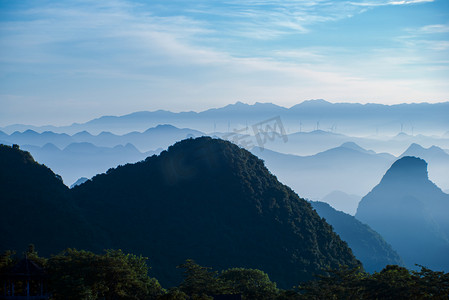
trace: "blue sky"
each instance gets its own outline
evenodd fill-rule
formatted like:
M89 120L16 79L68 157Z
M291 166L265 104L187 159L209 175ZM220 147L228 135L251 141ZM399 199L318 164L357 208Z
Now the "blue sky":
M0 126L15 123L60 125L84 121L102 115L119 115L140 110L168 109L173 111L202 110L240 101L248 103L271 102L288 107L304 100L321 98L333 102L369 102L391 104L405 102L438 102L449 101L449 0L379 0L375 1L275 0L220 1L208 0L142 1L100 0L66 1L20 1L0 0Z

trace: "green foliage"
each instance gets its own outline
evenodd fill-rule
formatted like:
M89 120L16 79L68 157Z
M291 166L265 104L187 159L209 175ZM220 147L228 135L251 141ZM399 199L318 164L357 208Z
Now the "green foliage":
M327 275L318 275L318 280L308 282L303 285L300 285L298 289L303 292L305 299L356 299L360 292L361 288L358 283L363 280L367 275L366 273L362 273L359 268L350 268L343 266L338 269L327 269Z
M145 257L124 253L120 250L109 250L100 255L88 251L69 249L48 259L39 257L32 244L25 255L36 263L43 262L43 267L49 278L49 289L52 294L52 300L66 299L73 300L212 300L214 296L240 294L244 300L261 299L285 300L357 299L373 300L378 299L409 299L413 300L430 299L448 299L449 291L449 273L437 272L422 266L420 271L412 271L396 265L389 265L379 272L372 274L366 273L360 268L350 268L343 266L337 269L328 269L314 280L303 283L297 288L290 290L279 290L265 272L256 269L232 268L218 272L198 264L190 258L177 268L183 269L184 280L178 286L165 291L155 278L148 278L148 268ZM0 256L0 278L7 274L17 261L12 251L7 251ZM21 288L18 282L17 289Z
M148 270L146 263L146 258L129 254L125 254L120 250L108 250L105 254L101 255L86 251L80 251L72 249L67 249L66 251L49 259L47 266L48 273L50 274L50 286L55 300L62 299L72 300L79 299L118 299L122 300L141 299L154 299L164 292L156 279L149 278L147 274Z
M0 254L0 273L6 272L6 270L10 268L14 263L15 261L14 259L15 251L7 250Z
M29 244L27 251L25 253L26 257L31 260L35 262L38 266L42 267L46 267L45 266L48 260L46 258L42 257L39 256L37 250L36 252L35 245L33 244Z
M190 296L211 295L223 294L228 292L228 288L223 284L223 281L218 278L218 274L216 271L212 271L211 268L199 266L193 259L188 259L185 263L176 267L179 268L184 269L184 279L180 286L180 290Z
M273 299L278 294L278 290L276 287L276 283L270 281L269 276L265 272L255 269L232 268L222 272L218 278L223 281L224 285L229 287L230 291L234 294L241 294L246 299Z
M352 269L345 267L338 270L328 270L328 276L319 276L318 280L308 282L298 287L300 299L389 299L393 300L398 299L448 299L449 291L449 273L439 272L434 272L422 266L420 272L414 271L410 271L403 267L395 265L390 265L385 267L382 271L371 274L362 272L358 269Z

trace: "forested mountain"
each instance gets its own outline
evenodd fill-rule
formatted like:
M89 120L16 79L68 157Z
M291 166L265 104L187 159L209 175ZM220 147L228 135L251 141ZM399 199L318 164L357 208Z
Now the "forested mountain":
M97 247L96 239L98 238L93 229L85 220L78 209L70 201L69 189L63 184L61 179L45 166L37 163L28 152L22 151L15 147L0 145L0 250L13 249L25 249L31 241L44 253L53 253L68 247Z
M153 260L153 269L162 283L175 284L177 277L167 271L187 258L192 258L202 264L221 269L233 266L263 269L281 286L291 286L302 280L308 279L322 267L341 264L354 265L358 264L348 247L312 209L309 203L301 199L287 187L281 184L265 167L262 161L250 153L226 141L208 138L188 139L175 144L158 156L149 157L144 162L120 167L98 176L72 190L72 195L88 220L105 229L113 247L122 247L134 251L141 251Z
M386 173L378 185L361 200L356 214L356 218L367 224L382 235L393 247L404 260L408 267L413 268L415 263L439 270L449 270L449 240L449 220L447 216L449 209L449 195L444 193L432 182L428 179L427 164L424 160L414 157L406 156L396 161Z
M323 218L333 227L335 231L343 240L347 242L357 259L361 261L366 271L371 272L378 272L388 265L396 265L403 266L404 262L392 247L384 240L382 236L369 227L368 225L364 224L351 215L336 210L326 203L317 201L311 201L312 206L322 218Z
M233 267L259 268L265 271L282 287L290 287L310 278L323 268L341 265L359 266L349 247L332 230L331 226L321 219L308 202L300 198L287 187L281 184L265 167L262 161L250 153L226 141L208 138L186 139L170 147L158 156L148 157L145 161L118 167L98 176L70 190L47 168L34 162L27 153L6 146L2 146L2 190L6 191L2 200L2 229L11 236L1 245L2 249L23 249L23 244L34 242L43 254L55 253L67 247L80 247L97 251L107 248L120 248L150 257L153 272L165 287L179 284L180 275L174 267L189 258L218 269ZM42 173L36 176L35 169ZM7 164L12 160L15 165Z

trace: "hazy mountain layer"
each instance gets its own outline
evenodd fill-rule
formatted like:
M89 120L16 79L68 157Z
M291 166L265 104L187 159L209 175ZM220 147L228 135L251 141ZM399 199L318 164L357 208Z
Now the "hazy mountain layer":
M342 211L352 216L354 216L357 210L358 205L362 197L360 196L349 194L339 191L333 191L321 199L321 201L329 204L337 210Z
M386 173L378 185L361 200L356 214L356 218L367 224L382 235L393 247L404 260L408 267L414 267L414 264L420 264L436 270L449 270L449 239L449 220L448 216L449 208L449 195L444 193L432 182L428 179L427 164L424 160L414 157L407 156L396 161Z
M197 137L204 134L196 130L185 128L179 128L169 125L157 125L156 127L147 129L142 132L133 131L122 135L117 135L107 131L103 131L97 135L93 135L86 131L78 132L72 135L65 133L57 133L50 131L41 133L31 130L27 130L23 132L17 131L9 135L0 131L0 140L10 144L29 145L37 146L41 147L49 143L53 144L60 148L64 148L74 143L89 143L99 147L114 147L120 145L132 144L141 151L148 151L160 148L164 149L177 141L190 137Z
M413 144L399 157L409 156L413 156L418 157L424 159L428 163L428 167L429 177L431 181L435 182L435 184L443 189L449 189L449 154L445 151L437 146L433 146L426 149L421 146L417 144Z
M381 235L376 232L367 225L362 223L352 216L336 210L326 203L322 202L317 202L311 201L312 206L322 218L323 218L333 227L335 231L343 240L347 242L357 259L361 261L366 271L371 272L379 271L388 265L405 265L400 257L387 242L383 239Z
M427 103L391 105L346 103L330 103L323 100L305 101L290 108L285 108L269 103L257 103L253 105L248 105L240 102L220 108L212 109L201 112L187 112L175 113L161 110L150 112L146 111L138 112L122 116L104 116L82 124L75 123L69 126L60 127L50 126L37 127L22 125L13 125L2 128L5 132L21 131L32 129L39 131L47 130L72 134L85 130L96 134L106 130L122 134L132 131L142 131L160 124L168 123L177 126L195 128L204 132L227 131L240 128L247 125L251 126L265 121L277 116L281 117L285 126L290 132L309 131L316 129L328 130L341 132L346 134L369 135L373 134L388 135L399 133L401 128L409 134L418 133L432 133L443 134L449 126L449 102L431 104Z
M269 170L275 174L281 182L291 187L297 192L307 198L313 199L321 199L330 193L336 190L342 191L348 194L366 194L381 178L384 173L395 159L393 155L379 154L363 149L352 143L345 143L340 146L311 156L299 156L282 154L266 149L254 148L251 152L264 160Z
M85 177L90 178L97 174L106 172L109 169L117 166L123 164L136 162L145 159L147 156L159 153L159 151L150 151L143 154L131 144L126 144L125 146L119 145L112 148L106 147L98 147L90 143L73 143L61 150L52 144L47 144L41 147L25 145L21 148L30 152L35 159L43 163L49 167L55 172L61 176L66 184L70 185L81 177Z

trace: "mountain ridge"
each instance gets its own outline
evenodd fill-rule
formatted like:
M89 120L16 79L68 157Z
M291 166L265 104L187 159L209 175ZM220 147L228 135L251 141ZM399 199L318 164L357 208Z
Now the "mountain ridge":
M74 123L64 126L34 126L17 124L5 126L1 130L10 132L18 130L33 129L40 131L48 130L72 133L89 129L89 131L96 132L109 128L113 131L122 132L119 126L129 128L124 131L141 130L146 127L154 126L159 123L168 122L178 126L185 124L189 127L195 128L201 131L212 132L214 121L223 131L231 121L233 126L244 125L247 120L253 124L279 115L283 118L287 126L299 125L299 121L306 122L309 130L314 127L316 123L321 121L323 128L333 128L336 123L340 123L338 127L359 124L361 130L366 131L369 125L370 131L377 128L382 128L391 132L393 128L390 123L398 125L413 121L416 127L428 130L440 130L442 124L449 124L445 117L449 111L449 102L431 103L417 103L388 105L378 104L342 103L331 103L324 100L309 100L287 108L271 103L257 103L250 105L239 102L219 108L208 109L198 112L189 111L177 113L165 110L147 111L141 111L118 116L101 116L83 123ZM424 116L433 115L431 119ZM361 119L365 125L361 126Z

